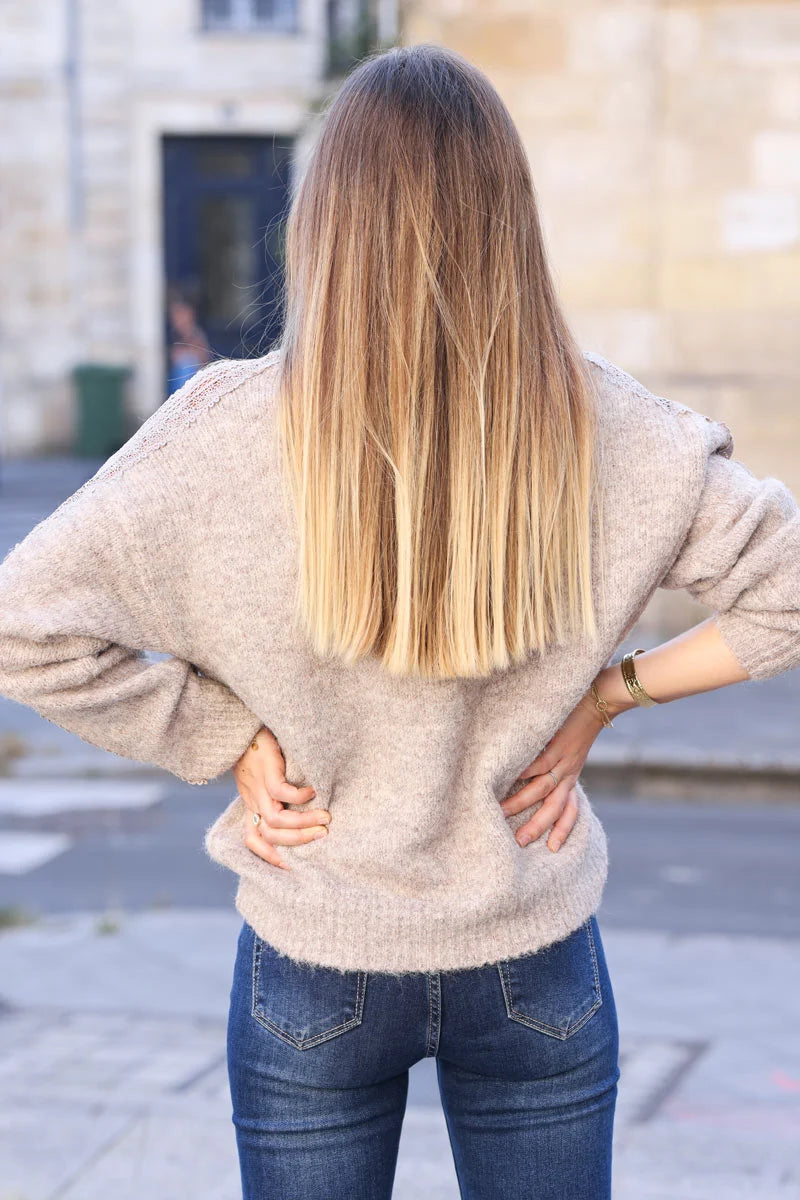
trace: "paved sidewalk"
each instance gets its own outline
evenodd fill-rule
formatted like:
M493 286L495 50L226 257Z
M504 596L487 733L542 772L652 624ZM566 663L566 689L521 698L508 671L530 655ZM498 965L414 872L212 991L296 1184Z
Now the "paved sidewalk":
M228 991L240 919L234 911L182 911L121 916L118 929L104 932L89 913L53 918L0 934L0 1200L186 1200L239 1200L240 1191L224 1055ZM622 1068L615 1135L615 1200L796 1200L800 1192L800 1045L794 1036L800 965L796 941L757 937L683 936L604 929L604 940L620 1019ZM431 1059L413 1068L394 1200L459 1200Z

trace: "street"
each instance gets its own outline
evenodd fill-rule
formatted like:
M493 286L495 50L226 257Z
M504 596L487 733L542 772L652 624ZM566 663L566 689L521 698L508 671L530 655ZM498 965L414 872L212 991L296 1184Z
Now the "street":
M38 868L0 875L1 904L44 913L164 908L224 908L232 905L236 878L204 856L202 834L236 791L229 783L190 788L166 776L155 782L132 779L74 781L0 780L0 828L48 840L57 835L52 857ZM782 802L750 804L669 799L636 801L588 792L609 838L610 874L599 916L603 927L686 934L700 933L800 938L800 806ZM77 787L85 808L69 810Z

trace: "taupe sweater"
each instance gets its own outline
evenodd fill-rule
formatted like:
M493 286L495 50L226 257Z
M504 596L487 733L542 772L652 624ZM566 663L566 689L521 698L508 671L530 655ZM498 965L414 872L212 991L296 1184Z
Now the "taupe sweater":
M599 384L608 589L598 642L575 644L487 678L424 682L392 677L371 657L351 667L315 658L292 622L297 535L282 481L275 422L275 351L257 360L213 362L170 398L100 470L8 554L0 567L0 691L88 742L202 784L231 768L262 724L273 730L286 756L288 779L315 785L314 807L330 807L333 822L327 839L280 849L292 872L269 865L244 847L244 805L235 795L206 833L207 853L240 876L235 906L261 936L294 958L335 967L398 972L472 967L529 952L565 936L598 908L608 871L605 833L580 783L577 825L557 855L547 849L544 837L522 849L512 836L533 810L506 819L498 806L522 770L544 746L630 631L656 587L685 588L715 612L721 635L753 678L766 678L800 665L800 510L786 486L775 478L758 479L734 457L729 426L652 392L598 354L587 354Z

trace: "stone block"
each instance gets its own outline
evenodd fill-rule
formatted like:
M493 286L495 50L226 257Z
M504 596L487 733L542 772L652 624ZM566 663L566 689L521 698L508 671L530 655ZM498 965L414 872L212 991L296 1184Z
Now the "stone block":
M664 124L670 129L704 143L718 142L726 145L733 140L733 130L755 130L769 118L769 77L767 72L754 70L746 72L724 64L712 66L704 64L702 69L668 73L661 88Z
M767 100L769 116L778 121L783 121L796 126L800 123L800 73L792 67L778 67L770 69L767 84Z
M575 129L596 129L601 111L608 103L609 90L612 94L617 90L600 76L583 78L580 86L576 86L574 78L566 73L536 73L524 78L515 79L516 86L512 95L502 90L503 99L508 104L514 119L523 136L541 136L564 127ZM497 87L497 76L493 72L493 80Z
M761 308L725 312L723 319L712 307L705 312L673 311L664 313L663 320L672 360L676 370L693 373L698 380L707 375L715 389L720 378L737 379L750 376L756 381L773 378L797 381L800 377L800 345L796 336L797 318L792 309L782 312Z
M731 61L743 66L762 65L769 67L777 63L789 63L800 64L800 9L794 2L715 6L709 15L707 31L707 45L709 53L720 60Z
M611 260L592 264L554 263L554 273L558 290L566 307L584 307L593 306L600 310L622 308L643 308L650 302L652 296L650 274L646 264Z
M703 51L703 21L699 14L684 7L674 8L666 7L661 15L660 34L662 41L661 49L665 70L685 73L699 68Z
M750 189L730 192L722 197L720 220L720 241L722 249L735 253L744 253L766 249L775 250L795 245L800 237L800 193L770 189Z
M651 62L657 45L658 26L656 9L649 4L637 5L618 3L605 3L601 5L573 6L566 22L569 52L567 65L570 71L611 74L618 70L626 70L631 63Z
M498 14L490 6L456 18L441 21L440 32L443 41L485 70L498 66L508 69L536 73L559 71L566 65L566 32L563 19L554 12L540 13L527 11L508 14Z
M568 315L580 345L586 350L595 350L624 369L645 381L644 376L653 373L671 360L671 351L662 316L649 306L618 308L612 310L586 309L570 306Z
M692 191L678 195L666 197L660 207L659 243L658 251L660 259L683 258L712 254L718 251L718 235L720 196Z
M800 304L800 251L789 252L755 253L745 256L713 257L703 256L666 259L660 265L660 299L669 308L692 312L713 309L721 313L745 309L756 310L764 308L797 308Z
M764 129L753 138L751 149L753 181L758 185L769 187L793 187L800 188L800 129Z
M623 195L630 196L648 194L651 187L650 174L652 155L646 139L589 130L576 130L568 128L560 130L554 135L544 135L526 139L526 143L534 175L543 193L561 199L562 194L586 199L586 210L600 198Z

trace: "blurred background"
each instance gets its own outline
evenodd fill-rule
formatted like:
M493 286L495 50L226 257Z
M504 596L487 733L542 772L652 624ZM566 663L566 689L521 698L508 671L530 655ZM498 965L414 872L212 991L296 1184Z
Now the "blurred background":
M487 73L505 100L526 144L557 286L578 339L664 394L731 425L737 459L800 492L800 1L686 0L158 0L0 0L0 556L92 474L208 357L254 355L280 335L278 306L288 192L315 140L321 106L363 54L392 44L431 41L454 47ZM0 1200L92 1200L101 1196L233 1200L240 1194L224 1066L224 1018L239 919L232 906L236 879L203 856L202 833L236 791L231 779L200 789L87 746L28 709L0 699L0 1126ZM610 875L599 917L620 1015L622 1062L615 1151L617 1200L758 1200L800 1196L800 954L800 672L626 714L598 738L582 778L609 837ZM459 1196L430 1059L413 1068L395 1195ZM622 651L658 643L709 615L683 594L658 590Z

